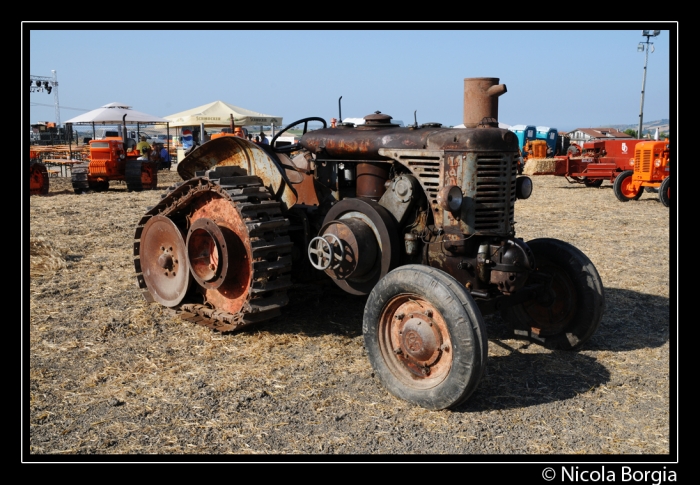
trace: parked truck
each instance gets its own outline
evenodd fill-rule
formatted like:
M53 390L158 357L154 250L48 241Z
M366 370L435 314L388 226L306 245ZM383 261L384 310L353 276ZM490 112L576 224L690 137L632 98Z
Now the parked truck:
M301 118L278 132L268 145L258 145L239 137L220 137L194 148L177 167L183 182L173 186L138 221L134 236L135 276L146 300L168 307L184 319L224 332L238 331L280 315L289 301L288 291L294 282L327 278L350 295L367 295L362 327L366 349L377 378L394 396L429 409L451 408L465 401L476 389L484 373L489 348L483 314L500 313L516 335L555 349L578 349L590 339L600 323L605 307L604 285L594 265L584 253L567 242L547 237L527 241L516 236L515 203L531 196L532 179L517 174L519 146L515 133L498 127L498 97L507 91L497 78L465 78L465 129L443 128L439 122L398 127L389 115L378 112L365 116L365 124L329 127L322 117ZM278 147L277 140L296 127L303 133L297 143ZM321 123L322 129L309 130L310 123Z

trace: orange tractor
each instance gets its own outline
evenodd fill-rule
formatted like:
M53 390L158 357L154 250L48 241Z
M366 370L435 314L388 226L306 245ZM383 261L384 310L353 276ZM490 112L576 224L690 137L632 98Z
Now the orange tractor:
M93 191L98 192L109 190L109 181L125 181L128 191L139 191L157 188L157 180L158 162L147 160L139 160L140 153L134 148L130 150L124 146L123 138L111 136L103 139L90 141L89 161L75 165L71 172L72 186L76 194Z
M46 166L40 160L37 152L33 150L30 150L30 185L29 189L30 195L46 195L49 191L49 175Z
M669 140L662 141L652 140L637 143L635 148L634 169L621 172L615 179L613 185L613 190L618 200L625 202L639 199L646 188L653 189L658 189L659 199L665 207L669 207L670 201L670 179Z

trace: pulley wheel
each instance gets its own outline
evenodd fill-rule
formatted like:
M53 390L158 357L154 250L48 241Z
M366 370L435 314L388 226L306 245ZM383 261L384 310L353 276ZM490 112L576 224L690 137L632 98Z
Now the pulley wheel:
M157 215L150 218L143 228L140 240L140 262L143 275L148 289L154 300L167 307L174 307L182 301L189 288L190 273L186 247L181 231L172 220L164 216Z

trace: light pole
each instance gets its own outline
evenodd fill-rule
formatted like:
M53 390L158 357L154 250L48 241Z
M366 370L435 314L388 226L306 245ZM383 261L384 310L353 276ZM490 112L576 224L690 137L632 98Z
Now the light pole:
M639 122L637 137L642 139L643 111L645 88L649 48L650 44L653 52L653 43L650 42L650 38L658 36L660 34L660 30L642 30L642 35L646 37L646 42L639 42L637 49L638 52L645 51L645 61L643 75L643 81L641 95Z

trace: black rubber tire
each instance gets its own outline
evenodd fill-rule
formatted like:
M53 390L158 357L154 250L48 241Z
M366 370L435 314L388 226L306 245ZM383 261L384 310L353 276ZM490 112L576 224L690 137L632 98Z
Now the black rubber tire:
M670 176L663 180L659 188L659 193L658 191L660 201L665 207L669 207L670 203L670 196L671 180Z
M80 194L90 191L90 186L88 181L89 171L89 162L84 162L74 165L71 169L71 180L73 189L75 194Z
M535 300L504 308L500 314L509 323L517 335L526 337L551 349L571 350L579 348L592 337L598 327L605 309L605 300L603 283L594 265L584 253L570 244L560 240L548 238L542 238L527 242L535 257L536 270L553 276L551 305Z
M480 311L469 293L456 279L442 271L428 266L411 264L394 269L380 280L370 294L365 306L363 321L363 335L370 362L378 379L391 394L408 402L433 410L454 407L465 401L475 390L483 375L488 354L488 343L485 324ZM399 328L408 329L408 324L401 328L402 306L392 306L396 301L422 302L421 308L431 307L433 320L428 327L442 333L444 339L438 340L439 350L432 354L436 360L430 363L431 372L422 376L411 370L392 348L394 343L388 335L398 332ZM405 342L412 342L409 329L396 343L400 348ZM420 339L420 350L430 347L423 342L428 339ZM409 325L412 318L409 312Z
M584 185L589 188L598 188L602 185L603 181L603 179L599 179L591 180L584 178Z
M620 173L615 179L613 183L613 191L618 200L622 202L626 202L632 200L638 200L641 196L644 191L640 188L635 195L625 194L624 186L630 181L625 180L632 177L634 172L631 170L627 170Z
M152 190L157 189L157 164L156 162L137 160L127 160L125 170L125 180L128 191L133 191ZM145 177L146 170L150 171L150 177ZM148 178L149 182L145 181Z

